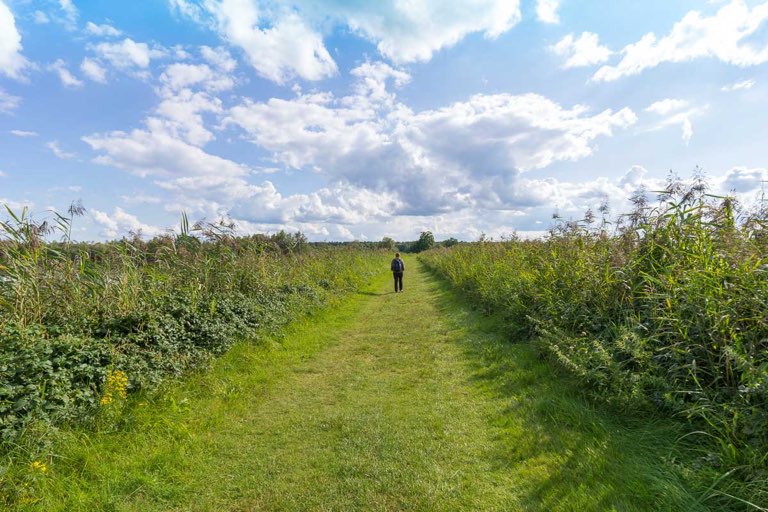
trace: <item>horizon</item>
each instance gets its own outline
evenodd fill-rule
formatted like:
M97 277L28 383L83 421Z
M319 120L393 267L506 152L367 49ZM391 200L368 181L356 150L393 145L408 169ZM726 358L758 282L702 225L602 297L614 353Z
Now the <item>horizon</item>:
M494 0L355 3L336 0L284 2L252 0L159 0L133 5L104 2L0 0L0 202L15 210L27 206L39 219L50 210L61 212L79 198L89 212L75 222L73 239L105 242L140 230L148 238L176 227L183 212L193 219L232 219L241 234L301 232L314 242L417 240L422 231L431 231L437 240L541 236L551 227L553 211L573 220L607 202L616 214L628 211L636 190L661 190L670 170L685 178L702 168L715 195L732 195L747 206L757 200L768 177L762 112L768 107L768 2L739 0L619 2L580 4L572 0Z

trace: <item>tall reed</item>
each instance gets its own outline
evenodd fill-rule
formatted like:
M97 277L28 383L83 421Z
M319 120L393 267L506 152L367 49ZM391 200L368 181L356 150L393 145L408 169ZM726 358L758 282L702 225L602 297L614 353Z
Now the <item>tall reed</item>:
M634 197L635 209L616 224L598 223L591 211L579 222L558 222L545 240L472 243L425 254L422 259L487 309L505 316L514 335L531 340L552 363L579 377L596 398L627 409L670 414L690 420L692 436L701 436L702 470L725 476L710 492L722 495L738 494L747 502L768 504L768 217L764 209L743 212L732 198L709 195L703 179L686 186L672 179L652 208L642 192Z

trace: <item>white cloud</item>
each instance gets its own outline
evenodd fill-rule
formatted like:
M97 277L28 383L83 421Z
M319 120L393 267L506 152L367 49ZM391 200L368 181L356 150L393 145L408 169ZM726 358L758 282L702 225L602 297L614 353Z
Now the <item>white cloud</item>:
M80 66L82 73L91 80L102 84L107 83L107 70L96 60L85 57Z
M296 75L307 80L317 80L334 75L337 71L336 65L324 45L320 34L311 29L299 15L293 12L287 12L279 15L268 28L260 28L260 13L257 5L250 0L223 0L207 4L216 18L220 33L232 44L241 48L259 74L270 80L282 83Z
M95 52L101 57L116 67L125 70L133 68L137 68L144 69L148 68L152 58L163 56L165 54L160 50L156 49L152 49L145 43L138 43L129 38L125 38L122 42L116 43L101 43L93 47Z
M481 32L488 38L495 38L507 31L521 20L519 0L425 0L418 2L387 1L350 3L325 0L320 2L303 0L301 5L313 18L335 17L365 37L375 42L380 53L395 63L404 63L430 60L434 52L454 45L471 33Z
M129 204L159 204L163 201L160 197L150 195L142 194L128 196L124 195L120 196L121 200Z
M395 95L387 90L389 82L396 88L402 87L411 81L411 76L406 72L400 69L396 69L382 62L366 62L349 72L358 80L354 85L355 94L344 99L345 105L364 109L382 105L390 107L394 104Z
M10 130L10 133L18 137L35 137L39 134L33 131L14 130Z
M722 192L727 193L734 192L744 194L760 190L768 180L768 169L759 168L735 167L727 171L723 177L715 180Z
M296 90L294 99L246 100L227 110L206 88L214 63L166 67L156 90L160 103L141 129L94 134L82 139L97 153L96 162L147 177L164 192L163 208L172 213L182 210L211 217L230 215L250 230L300 229L317 240L398 234L401 239L432 225L447 233L477 236L504 218L530 230L542 228L521 220L530 213L539 221L548 219L554 199L561 208L582 206L622 187L606 180L585 185L530 178L526 171L543 168L557 161L585 159L595 151L596 141L637 122L635 114L629 109L591 113L586 106L564 107L539 95L479 95L441 108L415 112L399 102L394 91L410 82L410 74L382 62L366 62L350 72L353 79L350 96L337 97L327 92ZM285 194L272 181L250 182L261 172L209 152L203 148L214 136L207 127L205 116L214 116L223 129L236 129L271 157L278 172L318 172L327 184L312 192Z
M549 47L549 51L565 59L564 69L588 66L592 66L607 61L613 53L607 46L601 46L599 36L590 32L584 32L577 39L571 33L564 37L556 44Z
M646 108L645 111L655 113L661 115L666 115L672 112L681 110L689 106L689 101L678 99L663 99L655 102Z
M21 102L21 98L10 94L0 88L0 113L9 113L14 110L19 106Z
M725 92L728 92L740 90L747 90L752 88L757 82L753 79L746 79L748 80L739 81L722 87L721 90Z
M198 23L204 23L206 14L205 10L199 5L196 4L189 0L167 0L172 11L177 14L189 18Z
M90 34L100 37L118 37L123 34L121 31L112 26L108 24L104 24L98 25L90 21L86 25L86 31Z
M663 128L667 126L673 126L680 125L682 133L682 138L685 144L688 145L693 135L693 127L691 118L701 115L709 108L708 105L701 107L692 107L688 101L679 99L666 99L655 102L644 110L664 117L653 129L654 130Z
M30 209L34 207L34 203L29 200L24 200L18 201L0 197L0 205L9 207L13 211L18 212L25 208Z
M73 0L59 0L59 6L62 11L63 15L63 21L66 27L71 30L75 28L76 26L78 16L78 12L72 1Z
M236 69L237 63L226 49L221 47L213 48L206 46L201 46L201 54L205 60L216 68L224 72L230 73Z
M537 18L542 22L556 24L560 22L557 12L561 0L537 0L536 7Z
M0 0L0 73L14 79L20 80L24 79L23 71L31 65L20 53L22 49L21 40L21 36L18 31L15 24L15 19L12 12L2 0Z
M90 214L96 223L103 227L102 236L109 238L114 238L121 235L125 236L131 233L140 233L145 236L155 236L165 231L158 227L141 222L138 217L125 211L121 207L116 207L111 214L95 209L90 209Z
M593 153L595 138L612 135L613 129L624 128L636 122L636 115L629 108L614 112L609 110L590 116L586 107L578 106L567 109L539 95L478 95L440 109L413 113L387 93L381 80L396 81L392 68L367 64L352 72L359 78L354 96L338 98L326 93L300 95L292 100L273 99L260 103L248 100L232 109L224 124L240 126L255 144L272 153L276 161L288 167L311 170L356 186L376 191L394 191L400 196L401 212L416 214L480 204L496 208L527 201L519 185L522 171L545 167L557 161L582 159Z
M234 82L230 76L220 71L215 71L205 64L196 64L176 63L167 67L160 77L160 81L171 91L176 91L196 85L202 85L207 91L219 91L228 90L234 87Z
M270 181L266 181L259 186L251 188L249 196L236 203L229 213L235 218L252 222L275 224L305 224L319 223L348 225L385 220L398 208L398 202L394 194L385 192L376 192L348 185L338 185L332 188L324 188L309 194L281 195Z
M46 13L39 10L36 10L33 14L33 21L37 24L46 24L50 23L50 19Z
M164 128L162 129L174 137L196 146L202 146L214 139L214 135L206 128L202 115L206 113L218 114L223 111L220 100L205 93L194 92L189 89L182 89L181 91L175 92L164 91L165 96L155 112L163 119L154 119L153 123Z
M626 46L621 52L623 56L618 65L601 67L593 76L594 81L613 81L625 76L635 75L666 62L685 62L700 58L715 58L725 63L742 67L758 65L768 61L768 44L764 43L762 47L753 44L747 39L759 30L768 16L768 2L757 4L751 10L743 0L732 0L729 4L722 7L714 15L707 17L696 11L688 12L682 20L676 23L669 34L658 39L654 33L645 34L638 42Z
M117 131L83 137L83 141L90 145L93 150L103 153L94 160L100 164L114 166L140 176L177 177L192 176L222 176L227 177L247 175L248 168L226 159L209 154L198 147L177 138L161 119L149 118L146 129L127 132Z
M50 70L56 72L62 83L65 87L78 88L82 86L83 82L74 76L68 69L65 62L61 59L59 59L49 66Z
M0 171L0 177L7 177L7 174L1 170Z
M568 68L588 66L599 64L608 60L613 53L608 47L599 45L599 37L596 33L584 32L576 39L572 33L567 35L557 43L548 49L566 60L562 68Z
M337 66L325 46L317 27L331 28L335 25L346 26L363 37L377 44L378 51L394 63L428 61L436 51L452 46L469 34L480 32L489 38L496 38L521 20L519 0L422 0L418 2L405 2L394 0L349 3L332 0L267 3L251 0L208 0L201 5L185 0L168 0L173 11L207 26L214 26L229 43L244 50L252 66L265 78L282 83L295 76L308 80L317 80L337 74Z
M52 141L46 144L46 145L57 158L65 160L75 158L77 155L73 153L67 152L61 149L59 145L58 141Z

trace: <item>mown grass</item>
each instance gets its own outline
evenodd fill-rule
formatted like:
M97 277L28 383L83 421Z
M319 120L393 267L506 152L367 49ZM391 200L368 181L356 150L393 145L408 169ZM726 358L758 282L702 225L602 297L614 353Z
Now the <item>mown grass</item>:
M238 344L207 372L193 376L163 393L136 397L116 420L96 432L72 431L60 440L50 469L38 482L36 501L25 506L30 510L339 510L412 510L416 511L501 510L541 511L602 510L708 510L688 490L676 460L678 431L675 423L624 419L584 398L570 379L556 375L527 345L515 343L500 328L499 319L482 316L414 261L408 261L404 294L392 294L389 274L380 277L353 298L340 300L334 307L295 323L266 345Z

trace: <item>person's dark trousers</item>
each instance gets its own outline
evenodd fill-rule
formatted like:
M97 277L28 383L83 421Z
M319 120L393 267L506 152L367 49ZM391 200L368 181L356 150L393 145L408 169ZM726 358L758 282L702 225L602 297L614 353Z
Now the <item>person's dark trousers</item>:
M402 291L403 287L403 272L393 272L394 282L394 286L395 292Z

